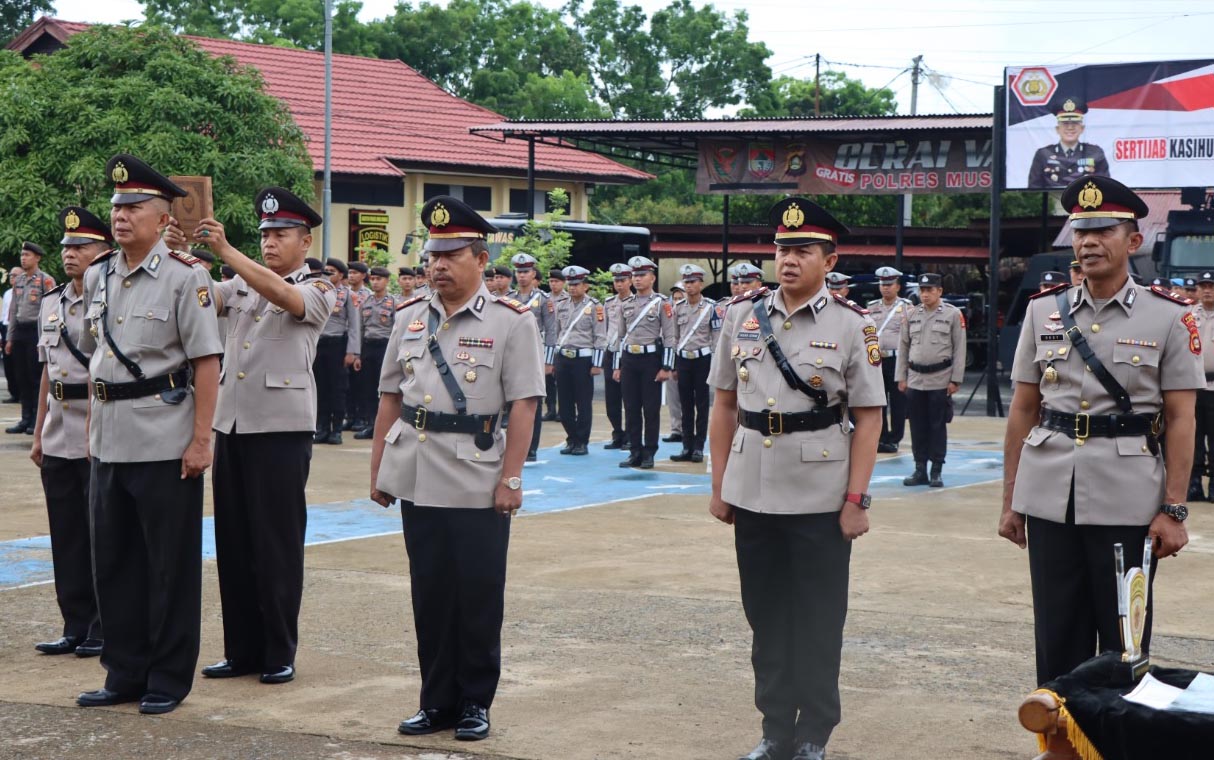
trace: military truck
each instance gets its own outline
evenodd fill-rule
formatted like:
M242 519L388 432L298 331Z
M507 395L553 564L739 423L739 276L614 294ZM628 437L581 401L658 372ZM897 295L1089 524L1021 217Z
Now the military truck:
M1214 268L1214 197L1204 188L1181 188L1181 201L1190 208L1169 211L1166 230L1153 245L1152 258L1159 276L1166 278L1181 277L1194 277L1204 271Z

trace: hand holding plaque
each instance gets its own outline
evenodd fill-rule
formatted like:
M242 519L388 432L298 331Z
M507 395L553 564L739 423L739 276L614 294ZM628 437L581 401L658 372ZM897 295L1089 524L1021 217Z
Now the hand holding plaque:
M173 200L171 213L187 240L193 240L199 223L203 219L214 216L212 188L212 179L208 176L173 176L172 180L187 192L186 196Z

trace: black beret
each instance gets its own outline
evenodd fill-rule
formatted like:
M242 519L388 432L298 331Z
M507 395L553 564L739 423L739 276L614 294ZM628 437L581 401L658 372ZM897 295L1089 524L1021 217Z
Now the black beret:
M44 250L38 245L32 242L24 241L22 245L22 250L27 250L35 254L40 257L44 256Z
M566 280L564 273L561 269L555 268L549 271L549 279L556 279L562 281Z
M377 266L370 269L369 274L373 276L388 278L391 277L390 271L386 268L381 266Z
M369 273L369 267L365 262L359 261L349 263L348 268L351 270L363 273L364 275Z
M236 274L234 269L228 265L221 265L221 275L229 279L234 278Z
M344 276L348 275L349 268L346 262L334 257L331 257L325 261L325 265L335 268Z
M415 271L410 267L406 266L402 266L398 268L398 276L415 276Z
M311 272L319 272L323 271L324 265L319 259L312 257L308 257L304 260Z

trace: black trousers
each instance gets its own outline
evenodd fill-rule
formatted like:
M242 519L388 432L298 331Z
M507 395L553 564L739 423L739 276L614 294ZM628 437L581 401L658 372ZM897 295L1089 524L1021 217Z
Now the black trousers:
M225 658L268 670L294 663L298 640L298 620L304 579L304 543L307 520L306 485L309 475L313 441L310 432L280 432L252 434L216 433L213 478L215 532L220 594L223 617Z
M93 578L93 560L90 542L89 513L89 497L90 463L87 458L73 459L44 455L40 472L48 511L56 597L64 622L63 637L102 638L102 630Z
M923 466L929 461L943 465L947 450L947 429L948 395L946 389L923 391L908 388L906 392L907 407L912 439L913 458L917 466Z
M604 383L604 393L607 417L612 427L612 441L625 441L622 411L622 392L620 382L613 379L615 352L606 351L604 355L603 369Z
M589 357L569 358L558 354L555 360L560 416L561 423L566 433L567 442L571 445L587 445L592 431L594 378L591 374L593 359Z
M775 741L811 742L824 746L841 717L838 681L847 604L851 545L843 536L838 524L838 513L799 515L771 515L735 509L735 541L744 611L753 632L752 663L755 675L755 704L763 716L763 735Z
M1123 544L1126 568L1141 566L1144 542L1149 526L1115 526L1079 525L1054 522L1029 516L1027 520L1028 555L1033 599L1037 679L1039 685L1067 673L1099 652L1108 650L1123 651L1117 612L1113 545L1119 542ZM1142 647L1144 652L1149 652L1154 594L1150 591ZM1151 586L1159 563L1152 561Z
M351 379L356 383L357 393L355 394L356 404L350 411L350 415L353 419L373 423L378 407L378 385L386 350L388 339L364 339L362 343L361 370L351 375Z
M662 353L660 349L648 354L624 354L621 358L621 386L626 430L631 454L655 454L658 449L660 433L661 394L662 384L654 379L661 368Z
M313 367L317 391L317 427L319 431L340 430L345 413L345 406L348 376L344 363L346 353L347 339L345 334L338 336L323 336L319 339Z
M882 411L882 429L880 441L884 443L900 444L904 436L907 410L907 397L905 393L899 390L895 375L896 363L896 357L891 357L882 360L882 369L887 405Z
M676 358L676 369L678 373L678 389L682 411L682 432L684 449L695 451L703 451L705 444L707 432L709 408L709 395L708 378L712 356L705 356L694 359Z
M504 610L504 590L511 518L486 508L425 507L402 501L402 522L409 563L412 602L422 683L419 707L426 709L454 709L464 698L490 708L496 692L501 670L501 632Z
M536 454L540 440L542 428L542 420L544 413L542 405L537 403L535 414L533 420L532 436L529 448L529 455Z
M554 375L545 375L545 391L546 389L545 399L547 410L554 413L558 410L558 402L557 381Z
M1214 458L1214 391L1197 391L1196 408L1196 424L1195 451L1191 477L1196 479L1206 475L1214 474L1214 468L1209 460Z
M106 639L100 662L108 672L105 687L126 694L158 693L182 700L191 689L199 652L201 589L201 526L204 478L180 479L181 460L129 463L108 463L93 459L90 488L96 587Z
M10 354L0 351L0 358L2 358L2 365L8 388L9 396L19 401L20 399L20 390L18 381L14 378L16 373L12 356ZM8 325L0 324L0 344L6 342L9 330Z
M37 349L38 332L36 323L23 323L10 326L13 348L11 356L13 375L10 379L10 386L15 381L19 389L19 397L21 408L21 420L32 426L36 422L38 395L41 377L41 366L38 360Z

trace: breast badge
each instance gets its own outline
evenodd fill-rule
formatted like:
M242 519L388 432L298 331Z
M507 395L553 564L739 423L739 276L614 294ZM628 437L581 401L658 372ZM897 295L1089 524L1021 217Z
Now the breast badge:
M1059 374L1052 363L1048 364L1043 373L1044 380L1048 383L1057 383L1059 378Z
M809 385L813 388L818 388L822 387L823 383L823 378L819 375L814 375L809 378Z
M739 379L745 382L749 380L750 370L744 366L738 369L738 375Z
M757 330L759 329L759 321L755 318L751 318L742 325L742 329L750 331Z
M425 325L422 321L418 320L414 320L408 325L407 330L411 332L419 332L425 329Z
M477 378L477 374L475 370L468 370L464 375L465 381L469 383L474 383Z

